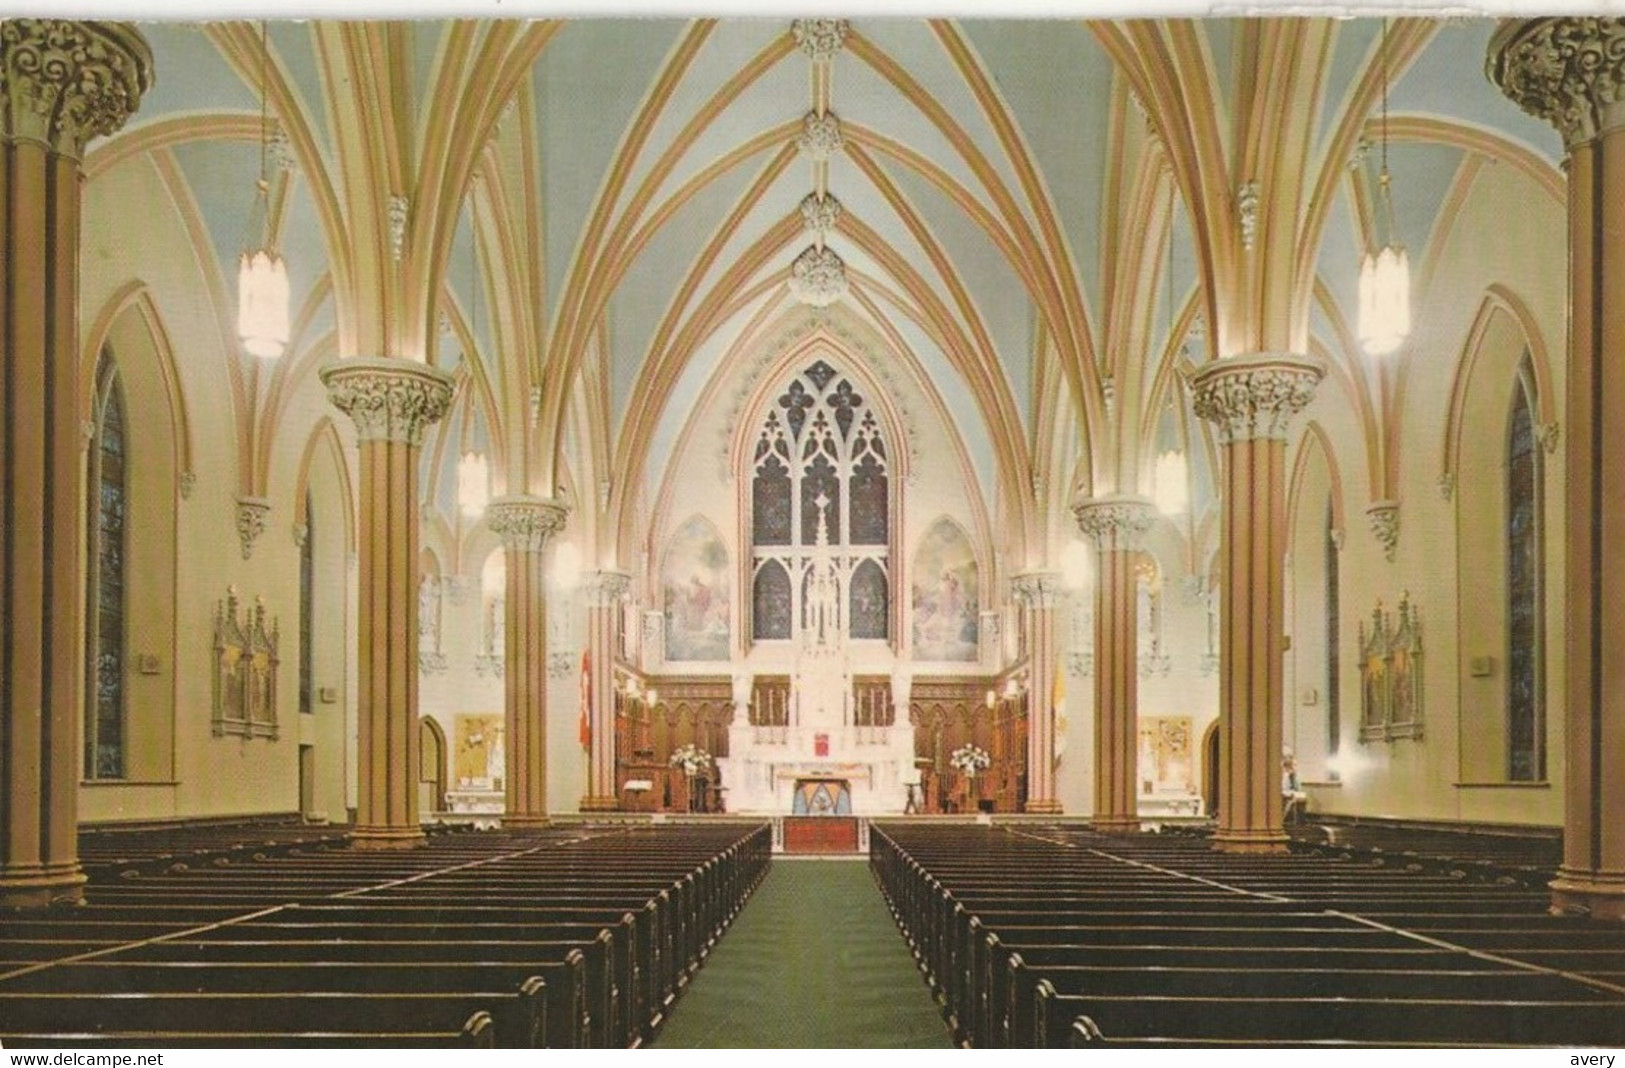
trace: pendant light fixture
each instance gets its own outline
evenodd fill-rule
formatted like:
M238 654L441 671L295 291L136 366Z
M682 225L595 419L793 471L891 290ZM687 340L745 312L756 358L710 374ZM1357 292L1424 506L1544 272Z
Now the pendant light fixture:
M1409 262L1406 248L1397 241L1395 217L1392 203L1388 162L1388 99L1389 81L1388 22L1384 18L1380 56L1382 76L1381 163L1378 184L1378 211L1387 228L1387 242L1374 252L1368 250L1362 261L1359 279L1359 310L1358 339L1366 353L1375 357L1394 353L1409 336L1411 327Z
M460 511L466 518L476 521L482 517L489 500L489 463L481 452L471 450L464 453L458 464L458 494Z
M238 334L245 351L259 358L273 360L281 356L289 340L289 284L285 262L276 247L270 216L268 162L270 137L268 129L267 84L268 49L267 24L262 20L260 30L260 87L261 105L260 168L239 265L239 283Z

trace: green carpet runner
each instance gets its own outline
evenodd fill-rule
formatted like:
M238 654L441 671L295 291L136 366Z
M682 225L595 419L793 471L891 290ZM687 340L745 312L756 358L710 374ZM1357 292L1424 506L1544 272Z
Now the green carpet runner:
M765 879L674 1008L654 1044L662 1048L952 1048L944 1022L864 862L824 860L776 861Z

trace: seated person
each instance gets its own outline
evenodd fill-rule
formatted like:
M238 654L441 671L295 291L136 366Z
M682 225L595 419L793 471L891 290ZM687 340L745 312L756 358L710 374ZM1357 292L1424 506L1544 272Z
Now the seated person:
M1283 811L1283 824L1290 824L1301 818L1308 796L1301 788L1294 758L1288 756L1282 760L1282 773L1281 790L1284 802Z

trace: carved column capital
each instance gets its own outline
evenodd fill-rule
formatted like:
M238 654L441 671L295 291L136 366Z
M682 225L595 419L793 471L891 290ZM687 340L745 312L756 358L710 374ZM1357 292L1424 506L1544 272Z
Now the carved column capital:
M0 20L0 138L37 141L62 154L81 159L91 137L113 134L137 111L141 97L153 84L153 58L148 44L131 23L30 18Z
M1132 551L1138 548L1144 536L1150 529L1155 519L1156 510L1152 502L1140 497L1125 495L1105 495L1078 501L1072 507L1081 532L1088 536L1100 551Z
M1061 572L1036 570L1016 574L1010 579L1012 592L1018 600L1030 608L1038 610L1051 609L1056 606L1063 592Z
M564 528L568 513L564 506L552 500L526 495L515 495L493 499L486 508L486 519L490 528L501 537L505 548L511 552L525 552L540 553L549 538Z
M1523 110L1555 126L1569 146L1596 138L1607 129L1625 126L1625 19L1596 16L1541 17L1503 22L1490 40L1486 65L1487 77Z
M330 402L353 419L359 440L399 441L415 447L421 447L424 428L442 418L450 404L453 388L450 374L423 363L397 358L346 358L324 367L319 374L329 393Z
M1291 353L1260 353L1219 359L1208 364L1192 375L1193 410L1199 417L1217 424L1222 444L1258 439L1285 439L1293 417L1309 404L1326 368L1319 360Z
M611 569L602 569L583 573L581 588L585 596L585 603L591 607L612 607L628 595L631 584L631 577L627 572Z

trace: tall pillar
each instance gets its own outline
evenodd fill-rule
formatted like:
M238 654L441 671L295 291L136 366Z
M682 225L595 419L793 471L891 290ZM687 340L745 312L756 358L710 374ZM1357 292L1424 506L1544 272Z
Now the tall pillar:
M0 907L30 907L79 898L84 880L77 857L77 795L80 777L79 726L85 698L84 655L85 438L81 430L88 415L80 395L78 311L82 157L88 139L121 129L152 84L152 57L145 41L130 24L21 18L0 22L0 307L0 655Z
M1110 834L1138 831L1137 738L1137 611L1136 558L1141 542L1156 516L1153 505L1142 497L1104 496L1078 502L1073 509L1081 531L1093 540L1097 549L1094 625L1095 801L1092 827Z
M1216 424L1223 451L1221 562L1219 825L1213 847L1226 852L1273 853L1287 851L1280 781L1283 721L1284 565L1287 542L1284 470L1287 432L1292 418L1308 404L1325 370L1318 361L1294 354L1261 353L1215 360L1192 376L1195 414Z
M1625 553L1618 549L1625 537L1625 329L1625 18L1559 17L1505 22L1489 42L1488 76L1523 109L1555 125L1567 147L1570 308L1564 446L1568 478L1564 493L1566 575L1565 720L1566 766L1564 861L1551 887L1553 911L1584 910L1597 919L1625 921L1625 657Z
M568 512L561 504L538 497L517 494L492 500L486 512L488 526L503 539L506 564L505 640L505 827L546 826L549 821L547 803L547 614L544 559L545 542L564 527Z
M1062 589L1060 573L1048 571L1030 571L1011 577L1012 590L1025 609L1029 647L1028 739L1026 812L1034 813L1061 813L1062 807L1055 790L1055 712L1053 694L1056 667L1055 608Z
M616 779L616 733L614 691L614 664L620 644L618 638L623 624L622 603L630 588L630 574L615 570L599 570L585 575L583 586L586 595L587 641L591 702L587 791L581 802L581 811L613 811L619 807Z
M452 377L435 367L399 358L346 358L319 372L332 404L353 419L359 447L358 780L356 825L350 839L356 848L381 849L413 847L424 842L418 809L419 749L417 640L419 621L419 459L424 428L443 417L452 396Z

